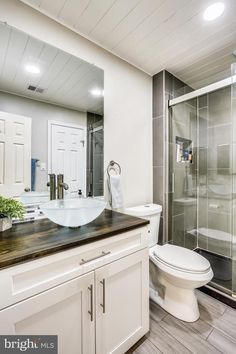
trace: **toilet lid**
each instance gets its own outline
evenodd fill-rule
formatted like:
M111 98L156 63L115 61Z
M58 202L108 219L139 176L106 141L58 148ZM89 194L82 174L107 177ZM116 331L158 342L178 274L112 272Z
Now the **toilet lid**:
M194 251L181 247L173 245L168 244L161 246L155 246L153 254L154 254L155 258L164 263L172 267L183 271L200 273L205 272L210 269L210 264L208 260Z

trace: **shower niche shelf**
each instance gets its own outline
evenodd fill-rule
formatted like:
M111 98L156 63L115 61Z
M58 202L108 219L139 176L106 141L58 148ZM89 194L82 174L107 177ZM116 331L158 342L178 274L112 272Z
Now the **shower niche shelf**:
M175 140L176 146L176 159L177 163L192 163L193 155L193 151L192 140L176 136Z

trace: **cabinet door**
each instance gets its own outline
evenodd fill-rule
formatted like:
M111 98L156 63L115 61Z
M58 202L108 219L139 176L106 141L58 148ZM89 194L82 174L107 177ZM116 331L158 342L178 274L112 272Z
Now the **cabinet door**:
M63 354L67 353L74 354L95 354L95 337L94 306L94 271L83 276L74 279L26 300L0 311L0 334L33 335L58 335L58 353Z
M149 330L149 270L148 266L149 258L147 249L137 252L107 265L95 271L96 293L96 354L117 353L124 353L144 335Z

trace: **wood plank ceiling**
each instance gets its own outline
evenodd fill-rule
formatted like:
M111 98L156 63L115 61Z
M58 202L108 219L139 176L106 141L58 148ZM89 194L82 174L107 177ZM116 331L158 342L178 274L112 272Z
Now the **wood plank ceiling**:
M103 99L102 95L95 96L90 92L95 89L103 91L103 70L78 58L71 55L32 37L5 24L0 24L0 41L1 45L0 52L0 90L13 93L34 99L67 107L81 111L88 111L100 114L103 114ZM40 74L31 74L25 70L26 65L34 65L40 69ZM33 91L28 89L29 85L42 88L45 92Z
M139 68L152 75L164 69L168 70L193 87L197 88L229 76L230 72L230 64L236 60L232 53L236 48L236 0L222 0L225 4L225 13L215 21L207 22L203 21L203 13L206 7L215 1L213 0L56 0L52 1L44 0L20 0L68 27Z

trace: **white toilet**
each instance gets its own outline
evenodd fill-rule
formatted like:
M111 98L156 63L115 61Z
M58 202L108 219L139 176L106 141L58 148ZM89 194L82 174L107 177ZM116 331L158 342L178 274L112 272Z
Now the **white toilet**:
M124 211L128 214L150 220L149 229L149 238L150 276L150 298L175 317L188 322L195 322L199 317L199 310L196 296L194 290L208 283L213 278L213 273L209 261L194 251L170 244L166 244L162 246L157 245L160 219L162 209L161 205L151 204L128 208Z

